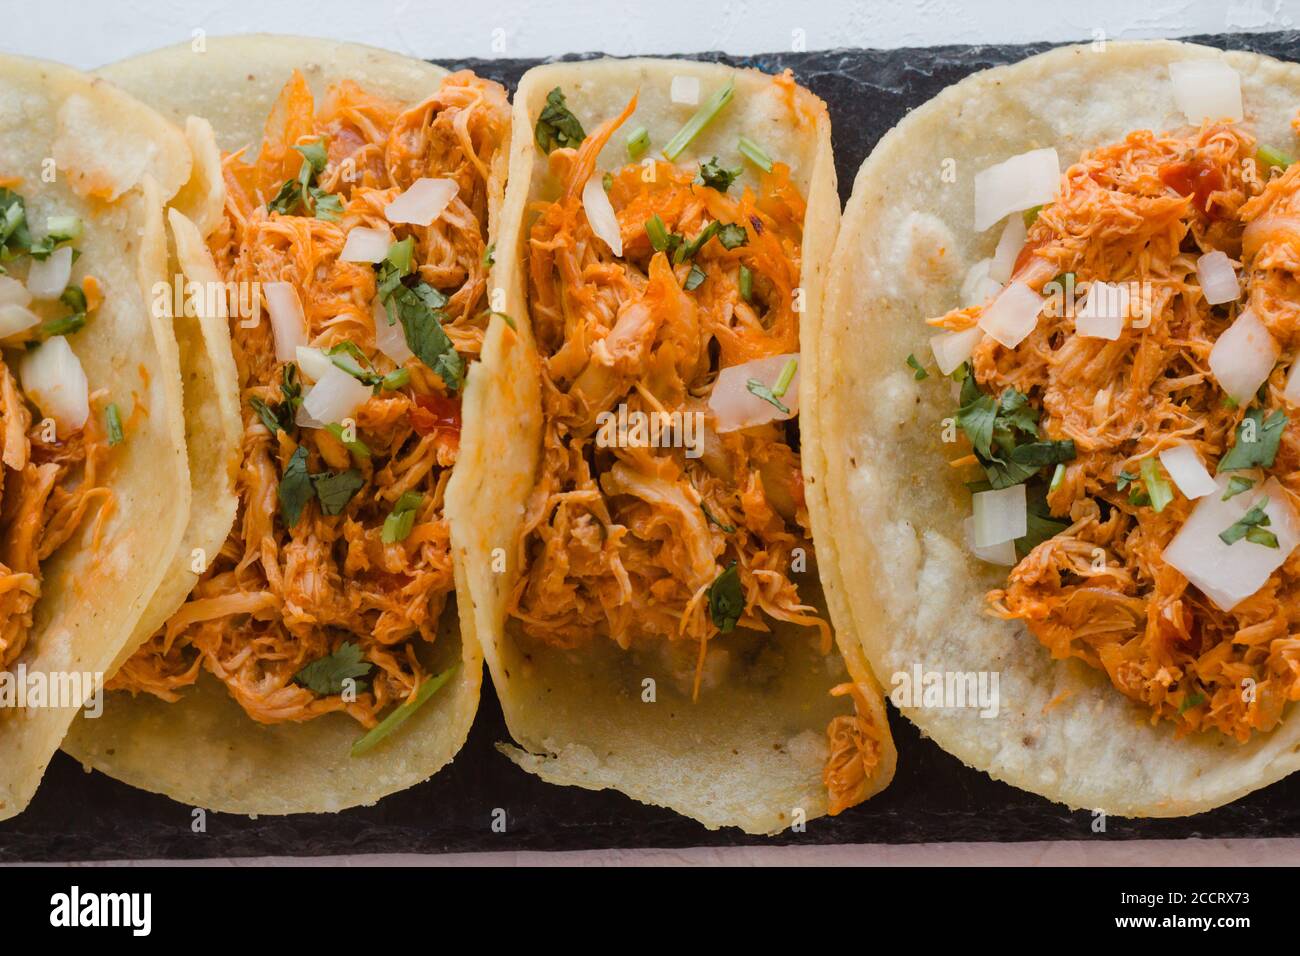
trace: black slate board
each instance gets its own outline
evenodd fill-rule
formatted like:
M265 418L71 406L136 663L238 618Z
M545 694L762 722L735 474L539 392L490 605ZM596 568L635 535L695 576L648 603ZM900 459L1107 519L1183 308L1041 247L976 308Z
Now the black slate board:
M753 845L1086 839L1278 837L1300 835L1300 776L1290 778L1218 810L1180 820L1108 820L1105 834L1092 833L1092 817L997 782L946 754L891 709L891 722L900 755L897 777L884 793L838 817L811 821L805 833L752 838L733 830L712 832L667 810L644 806L619 794L549 786L512 765L493 745L509 737L490 681L468 743L452 764L430 781L368 807L332 815L250 818L208 813L205 833L192 833L192 808L85 771L62 752L56 756L31 807L17 818L0 824L0 862L432 852ZM1024 46L947 47L891 50L843 50L736 57L709 53L690 56L775 72L788 67L830 106L840 190L846 200L858 167L880 137L908 111L975 70L1013 62L1048 48L1049 43ZM1300 33L1294 32L1188 38L1227 49L1247 50L1300 60ZM513 88L532 60L470 60L444 66L469 68ZM506 833L492 832L496 810L506 811Z

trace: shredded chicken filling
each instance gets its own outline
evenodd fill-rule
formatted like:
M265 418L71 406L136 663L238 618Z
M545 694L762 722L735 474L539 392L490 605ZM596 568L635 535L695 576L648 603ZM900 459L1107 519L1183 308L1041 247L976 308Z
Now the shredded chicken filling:
M92 415L83 428L62 436L48 422L36 421L7 363L0 358L0 438L3 466L0 470L0 671L14 666L29 643L34 608L42 594L42 563L75 535L96 507L94 542L96 546L104 523L112 510L113 495L102 481L108 455L108 442Z
M527 246L527 280L533 328L542 354L543 455L538 479L528 502L519 548L522 569L509 609L527 635L553 647L570 648L607 638L625 649L655 643L692 677L695 697L714 674L706 664L708 643L723 631L710 611L709 588L734 561L745 606L735 626L769 632L772 620L818 629L824 654L832 648L828 621L802 599L792 566L797 548L812 556L795 422L776 421L726 433L717 431L707 403L722 368L799 351L798 290L806 203L782 162L760 176L758 188L716 189L697 180L696 171L662 161L629 164L603 177L623 248L619 257L589 224L582 197L600 151L635 108L635 97L622 114L604 123L576 148L557 148L549 154L549 173L560 189L557 199L537 203ZM826 777L837 810L860 802L878 755L878 730L857 716L838 718L828 733L835 767ZM632 415L697 414L704 423L702 454L690 458L684 448L600 442L597 417L622 407ZM715 235L684 261L655 248L646 224L657 216L665 233L688 243L712 224L733 224L744 229L744 242L729 249ZM749 271L747 296L742 290L741 268Z
M1243 741L1278 724L1286 702L1300 699L1300 552L1294 553L1255 594L1225 613L1162 559L1163 551L1187 519L1194 504L1179 492L1160 513L1123 486L1122 475L1139 475L1139 462L1179 442L1192 445L1210 472L1231 446L1247 406L1229 403L1207 366L1213 344L1248 304L1260 317L1284 353L1253 405L1295 413L1281 395L1300 337L1300 230L1287 225L1300 211L1300 165L1272 177L1255 163L1255 139L1236 125L1207 124L1201 128L1159 135L1143 131L1088 153L1065 172L1058 199L1042 208L1031 226L1013 276L1038 290L1060 275L1072 272L1078 282L1136 283L1142 294L1117 341L1075 335L1074 319L1051 300L1028 337L1012 350L985 336L970 364L982 391L996 395L1009 387L1024 393L1041 413L1040 430L1047 439L1072 439L1077 453L1045 496L1052 516L1068 526L1023 557L989 599L994 614L1023 622L1056 658L1078 658L1103 671L1121 692L1149 708L1152 722L1173 721L1180 732L1214 730ZM1197 257L1217 249L1239 264L1246 291L1240 301L1210 307L1200 290ZM1268 475L1278 478L1295 506L1300 487L1300 437L1288 426ZM932 322L952 331L978 323L984 306L958 309Z
M231 327L244 411L243 466L238 480L239 512L232 532L184 605L126 664L108 686L175 700L205 669L220 680L252 719L265 723L304 721L340 710L370 728L390 705L411 700L428 676L419 658L419 644L433 641L454 580L443 495L459 450L460 399L440 376L413 356L403 363L410 380L399 388L377 388L355 413L355 437L364 451L327 429L307 427L270 430L252 402L281 403L284 363L278 362L271 323L246 321L232 310ZM376 270L368 263L339 261L350 228L392 229L394 240L414 239L414 275L445 296L443 329L463 358L478 355L487 321L489 169L508 130L509 109L503 88L465 73L452 74L428 100L409 106L373 95L350 81L331 88L319 113L303 77L295 72L267 122L262 149L255 162L245 162L242 150L225 158L226 216L208 242L222 276L239 284L291 282L306 317L308 345L325 349L350 341L381 377L399 367L376 347L372 302L377 296ZM357 469L363 481L339 514L326 514L320 501L310 501L292 528L277 510L278 485L297 449L306 448L309 474ZM337 221L267 210L285 181L299 177L304 155L292 147L323 142L329 158L316 186L342 203ZM388 224L384 206L423 177L455 180L459 193L429 226ZM365 676L348 692L325 693L303 685L303 667L357 644ZM422 496L404 539L385 540L383 526L407 492Z

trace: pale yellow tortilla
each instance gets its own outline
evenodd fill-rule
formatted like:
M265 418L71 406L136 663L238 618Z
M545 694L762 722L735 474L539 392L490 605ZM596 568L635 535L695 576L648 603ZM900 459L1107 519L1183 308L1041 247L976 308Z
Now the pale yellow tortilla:
M1209 733L1176 741L1169 721L1152 727L1148 713L1115 690L1103 674L1076 661L1058 662L1024 627L988 616L984 593L1004 583L1006 570L977 561L964 546L962 524L972 505L940 437L940 421L954 410L951 390L935 377L917 383L905 361L909 353L930 361L928 318L956 307L966 268L993 253L1001 229L974 233L972 178L980 170L1030 149L1056 146L1063 170L1085 150L1121 138L1135 129L1173 129L1186 122L1175 106L1167 64L1178 60L1221 57L1240 73L1246 118L1261 142L1293 148L1291 120L1300 101L1300 65L1169 41L1066 47L969 77L916 110L883 139L858 173L832 264L815 382L805 381L805 408L816 407L827 465L822 523L832 528L844 598L869 661L887 687L899 672L998 672L1001 714L991 720L968 708L903 708L904 713L946 750L990 775L1068 805L1126 816L1176 816L1210 809L1281 778L1300 765L1300 721L1290 711L1282 726L1243 745ZM955 160L955 182L944 182L944 162Z
M352 758L350 748L363 733L353 719L337 713L302 724L261 725L249 719L220 683L206 674L173 705L146 695L110 694L103 719L79 722L64 747L84 763L131 784L209 809L252 814L332 812L376 800L427 779L454 757L464 743L477 708L482 678L482 654L469 626L459 626L454 606L449 608L434 646L421 654L423 663L434 673L460 662L451 680L392 736L364 756ZM249 146L255 156L268 112L295 68L301 71L319 102L330 84L350 79L369 91L413 103L432 95L447 72L439 67L370 47L299 38L263 35L209 40L201 54L186 43L104 68L116 84L137 94L178 124L195 115L209 121L222 151ZM201 188L182 190L185 211L201 222L210 207ZM490 228L494 230L504 186L496 182L490 190ZM205 269L201 255L181 255L186 272ZM215 174L209 161L196 164L209 183ZM205 137L190 124L190 143L204 143ZM211 447L225 442L205 424ZM468 597L458 583L458 605L468 607ZM502 148L497 177L503 178L506 150Z
M527 204L556 194L544 157L533 141L534 124L548 92L558 85L587 132L620 111L635 92L640 96L637 110L601 153L596 174L624 165L626 132L644 125L657 152L696 109L669 101L672 75L699 77L702 101L734 78L735 99L676 161L687 164L718 155L728 167L743 165L736 148L738 135L747 135L788 164L809 205L804 244L805 336L815 329L827 261L839 221L828 118L807 92L798 93L817 118L800 124L770 76L713 64L658 60L609 60L538 67L524 76L515 98L515 132L496 278L515 328L497 318L490 329L482 362L469 373L460 461L447 496L455 544L475 602L474 621L512 735L522 748L502 747L517 764L552 783L621 791L642 802L670 807L711 827L731 826L768 834L827 812L822 776L828 721L850 709L848 698L831 698L829 688L850 678L839 655L821 655L807 629L781 628L773 635L738 634L709 642L717 665L729 655L733 664L692 703L688 683L659 656L625 653L600 635L581 651L561 652L526 640L506 615L509 593L519 573L517 540L524 507L536 471L542 427L537 355L527 319L523 250L531 220ZM881 699L852 641L853 669L874 705L873 716L888 735ZM872 793L886 786L893 774L895 754L887 737ZM805 600L818 604L815 566L800 581ZM654 679L656 703L642 703L643 680ZM756 184L750 167L735 188ZM802 433L805 452L817 436Z
M19 660L30 673L108 672L154 593L185 528L190 506L177 349L169 314L151 314L150 288L167 279L163 203L189 176L189 158L182 136L152 111L104 82L55 64L0 56L0 172L21 178L29 222L42 226L47 215L76 215L85 224L72 281L95 275L103 288L104 300L83 329L67 337L85 371L91 391L106 388L127 426L125 441L112 449L106 480L115 500L98 549L91 550L93 520L42 566L43 583L29 645ZM25 808L79 705L0 712L0 820ZM116 183L113 202L81 199L70 187L73 183L106 176ZM47 158L55 158L56 181L48 183L42 174Z

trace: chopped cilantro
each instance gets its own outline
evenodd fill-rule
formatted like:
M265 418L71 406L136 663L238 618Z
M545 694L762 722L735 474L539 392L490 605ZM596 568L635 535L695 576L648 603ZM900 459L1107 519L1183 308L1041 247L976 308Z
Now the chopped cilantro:
M745 602L736 562L732 561L706 590L712 621L723 633L731 632L745 611Z
M1282 434L1288 423L1288 418L1279 408L1265 419L1263 409L1256 406L1248 409L1236 430L1236 442L1219 462L1217 472L1271 467L1275 460Z
M567 107L566 100L561 88L557 87L548 92L545 106L541 112L535 126L535 141L544 153L548 154L558 147L576 147L585 139L586 135L581 123Z
M343 692L346 680L355 680L369 674L373 666L370 662L364 661L360 645L353 641L346 641L330 654L309 663L295 674L294 681L321 696L336 696ZM358 690L365 685L358 683Z

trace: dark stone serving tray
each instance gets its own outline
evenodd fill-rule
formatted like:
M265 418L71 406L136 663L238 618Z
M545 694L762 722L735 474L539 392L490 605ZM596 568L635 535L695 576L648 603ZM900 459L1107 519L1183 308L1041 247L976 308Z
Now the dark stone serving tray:
M17 818L0 824L0 861L191 858L290 855L752 845L1087 839L1272 837L1300 836L1300 775L1290 778L1219 809L1190 818L1166 820L1107 820L1105 834L1092 833L1092 817L995 781L945 753L891 709L899 756L897 777L884 793L840 816L810 821L806 832L761 839L730 830L712 832L667 810L644 806L616 793L550 786L513 766L493 745L509 739L497 700L488 680L479 714L466 746L452 764L428 782L367 807L332 815L250 818L209 813L204 834L191 832L192 808L83 770L67 755L57 754L31 807ZM846 200L858 167L880 137L909 111L973 71L1022 59L1051 44L765 54L746 58L707 53L691 56L774 72L787 68L830 105L840 192ZM1255 51L1286 59L1300 59L1300 33L1199 36L1191 39L1223 48ZM470 60L445 66L466 67L513 88L532 60ZM506 832L493 832L496 809L506 810Z

